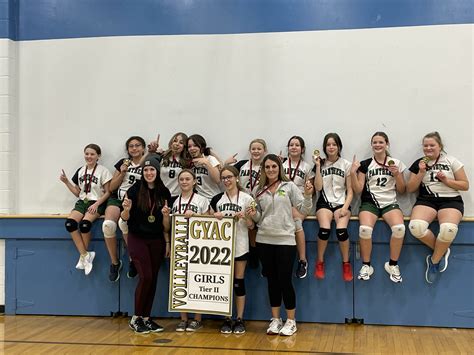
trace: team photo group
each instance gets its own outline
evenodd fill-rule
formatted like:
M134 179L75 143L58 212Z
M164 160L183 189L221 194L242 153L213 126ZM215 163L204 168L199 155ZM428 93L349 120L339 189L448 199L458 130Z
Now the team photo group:
M428 133L417 142L420 157L408 166L390 154L390 140L385 132L376 132L366 140L372 151L371 157L344 159L343 143L338 133L327 133L317 150L308 148L301 136L289 137L286 150L275 154L269 153L264 139L254 139L248 144L248 159L237 161L236 155L221 160L218 149L209 148L204 136L179 132L173 135L166 146L161 147L159 139L148 143L140 136L131 136L124 142L125 154L116 162L112 172L98 162L102 152L98 144L88 144L84 149L85 164L70 176L63 169L59 178L78 199L64 224L80 256L75 267L87 275L92 272L95 253L89 249L92 224L103 215L102 233L110 258L109 281L118 282L123 268L116 237L120 229L128 253L127 278L138 277L135 293L134 313L129 324L134 332L143 334L165 330L151 316L159 269L165 258L178 258L180 247L177 227L198 216L212 217L216 224L209 222L203 232L214 233L214 239L224 238L227 219L232 221L233 236L232 253L225 254L230 248L209 248L220 253L218 264L233 271L230 288L235 304L234 320L227 314L220 329L222 333L244 334L246 330L243 319L246 293L245 280L245 267L261 267L261 273L267 282L271 316L267 334L289 336L296 332L296 298L293 277L306 278L309 268L317 280L325 279L325 255L333 222L341 256L341 279L350 283L355 276L361 282L370 280L375 270L371 264L372 238L389 240L389 250L384 267L387 276L393 283L402 283L404 265L398 265L405 236L417 239L427 246L425 279L428 284L436 283L439 275L448 268L451 244L455 238L464 213L464 205L460 192L469 190L469 182L462 162L446 152L439 132ZM358 213L360 254L362 265L353 277L348 228L351 216L351 205L359 195ZM308 264L303 222L307 216L315 216L319 226L317 237L317 256L314 266ZM175 330L179 332L194 332L203 327L202 314L179 311L180 317ZM415 192L417 196L409 216L404 216L396 196ZM379 217L390 227L391 235L375 235L374 228ZM434 220L440 226L436 236L429 226ZM282 320L279 312L283 301L287 319ZM224 281L217 276L212 279L218 283ZM409 218L407 232L404 217ZM211 224L215 230L209 231Z

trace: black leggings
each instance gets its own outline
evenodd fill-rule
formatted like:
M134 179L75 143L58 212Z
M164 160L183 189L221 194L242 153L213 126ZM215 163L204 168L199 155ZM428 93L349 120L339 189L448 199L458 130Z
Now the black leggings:
M164 258L166 248L164 239L145 239L136 234L128 232L128 247L129 253L137 270L139 277L135 292L135 316L150 317L157 284L157 278L160 266Z
M263 267L263 275L267 278L268 284L268 290L271 307L280 307L282 299L287 310L292 310L296 308L296 297L294 288L292 282L293 266L296 253L296 246L286 245L277 245L257 243L257 248L259 252L259 256Z

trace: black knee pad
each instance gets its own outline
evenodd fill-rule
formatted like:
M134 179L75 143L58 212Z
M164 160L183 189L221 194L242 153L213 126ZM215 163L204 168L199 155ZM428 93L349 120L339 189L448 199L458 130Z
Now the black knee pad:
M324 240L328 240L330 235L330 229L324 228L320 228L318 234L319 239Z
M237 297L238 296L245 296L246 294L245 283L244 279L239 279L235 278L234 281L234 291Z
M68 232L73 232L77 230L78 228L78 222L73 219L68 218L65 222L65 227Z
M81 233L86 233L90 232L92 226L92 222L91 222L87 220L82 220L79 225L79 229Z
M343 228L339 229L336 229L336 233L337 239L341 242L345 241L349 238L349 234L348 233L347 228Z

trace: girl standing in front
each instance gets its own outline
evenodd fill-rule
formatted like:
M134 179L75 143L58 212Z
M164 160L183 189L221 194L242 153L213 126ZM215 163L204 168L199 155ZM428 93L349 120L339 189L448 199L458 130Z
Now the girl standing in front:
M296 252L295 231L295 225L292 212L292 207L296 207L300 212L306 214L310 211L312 204L313 185L307 180L303 195L296 185L285 176L281 161L277 155L269 154L263 160L262 165L263 169L258 187L255 192L255 196L258 206L257 213L254 219L258 224L257 240L257 246L263 267L263 273L267 279L272 317L270 324L267 330L267 334L278 334L288 336L294 334L297 330L295 318L296 304L296 296L292 281L292 270ZM284 325L280 316L280 310L282 299L286 308L287 319Z
M314 175L311 165L304 161L302 156L305 152L305 143L302 137L298 136L292 136L289 140L287 145L288 153L288 158L283 161L283 166L285 174L289 179L295 183L302 193L304 192L305 184L306 181L313 183ZM307 215L301 213L294 208L293 209L293 214L295 222L295 226L296 230L295 235L298 254L299 258L296 273L297 278L304 278L307 274L307 268L305 236L303 228L303 222Z
M88 247L91 237L91 232L92 224L99 216L104 214L105 210L105 203L110 195L109 185L112 177L111 173L103 166L97 163L101 154L101 150L99 146L95 144L88 144L84 149L84 156L86 165L78 169L74 175L71 183L63 170L59 178L75 196L79 198L65 223L66 230L70 233L74 243L80 255L76 268L84 271L86 276L91 272L95 255L93 251L88 252Z
M359 231L361 254L363 264L359 272L358 279L363 280L369 280L374 271L370 261L372 249L372 232L379 216L390 226L392 232L390 240L390 260L384 264L384 268L389 275L391 281L396 283L403 282L398 263L405 233L405 227L403 217L396 198L396 193L404 193L406 189L403 172L407 167L399 160L388 156L389 139L385 132L376 132L371 139L373 157L359 163L354 156L351 168L351 181L354 192L361 194L361 204L359 212L359 218L360 226Z
M170 212L174 214L182 214L189 218L195 214L201 215L208 214L209 210L209 201L204 197L195 192L195 188L197 184L196 176L192 170L188 169L182 169L178 176L178 182L181 193L175 198ZM183 332L185 331L192 332L196 331L202 327L202 315L196 313L193 321L188 322L188 313L181 312L180 315L181 320L176 327L176 332Z
M236 220L235 248L234 271L234 292L236 296L236 302L237 318L233 324L231 318L226 318L221 328L221 333L227 334L229 333L242 334L246 332L243 317L246 291L244 278L246 265L249 255L249 247L248 230L254 228L254 223L252 219L256 211L252 206L254 199L248 194L243 192L238 180L239 172L235 167L226 164L220 173L222 182L226 191L217 195L211 200L211 210L216 218L220 219L226 216L233 216Z
M352 281L353 277L352 270L349 258L349 236L347 229L351 214L350 210L353 194L350 175L351 163L341 157L342 146L342 142L338 134L334 133L329 133L324 137L323 144L323 150L327 159L321 159L318 155L314 157L315 163L315 178L314 182L316 190L320 192L316 208L316 214L319 225L318 239L317 242L318 249L314 275L318 279L324 279L325 275L325 269L324 256L327 246L331 228L331 223L334 218L336 225L336 233L342 258L342 274L344 281Z
M412 235L432 249L433 253L426 257L426 266L425 279L430 284L436 281L440 273L446 270L450 253L449 247L455 238L464 212L464 204L459 191L467 191L469 187L469 182L462 163L458 160L444 152L444 146L438 132L433 132L425 135L423 139L423 152L425 157L416 160L409 169L411 173L407 186L409 192L419 192L417 199L410 218L409 228ZM440 229L436 238L428 226L437 217Z
M168 235L170 227L169 205L171 205L171 195L159 176L160 166L157 160L153 158L145 160L142 172L143 176L141 180L130 188L127 192L123 202L123 210L120 217L127 222L129 231L128 238L128 248L137 270L139 278L135 292L135 301L134 314L129 323L130 328L137 333L145 334L151 332L163 332L163 327L154 322L150 317L155 295L158 274L160 266L165 256L169 256L170 250L170 241Z

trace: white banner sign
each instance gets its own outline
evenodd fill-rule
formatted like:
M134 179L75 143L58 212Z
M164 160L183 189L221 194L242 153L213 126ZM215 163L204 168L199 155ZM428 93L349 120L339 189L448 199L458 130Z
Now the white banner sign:
M183 215L173 215L172 224L169 302L168 308L170 312L184 312L201 313L231 316L232 308L232 293L235 226L233 218L225 217L220 220L210 216L194 216L186 219Z

